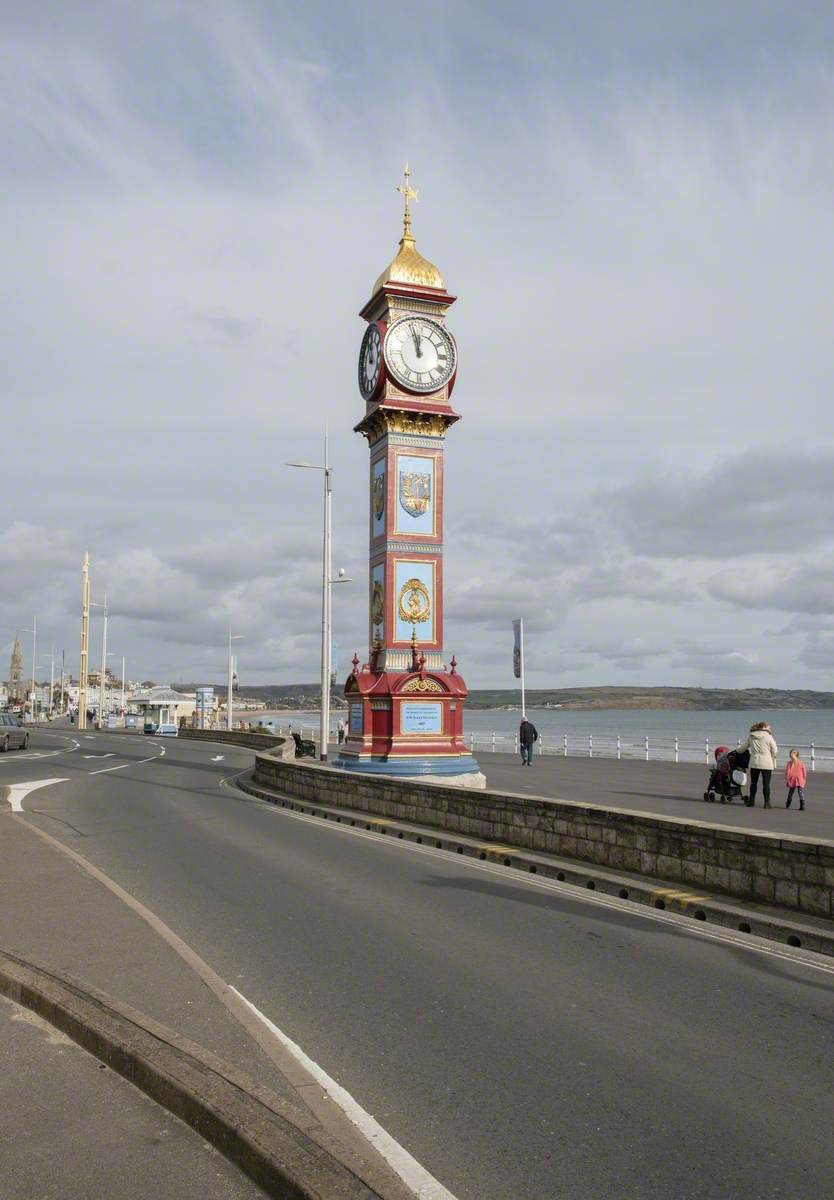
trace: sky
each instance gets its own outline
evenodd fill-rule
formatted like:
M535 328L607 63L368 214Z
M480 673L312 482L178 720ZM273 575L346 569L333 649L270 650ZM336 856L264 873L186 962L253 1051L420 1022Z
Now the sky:
M454 402L463 419L449 431L446 456L446 647L471 687L513 687L510 621L524 616L528 687L649 684L830 689L834 659L834 441L830 302L834 262L834 8L828 3L750 2L414 3L170 0L15 3L0 1L0 246L0 421L5 505L0 530L0 676L16 633L38 619L40 679L52 646L77 673L83 552L90 551L93 599L109 598L111 665L136 680L221 682L230 623L236 634L241 685L314 681L319 669L321 478L283 465L290 459L321 460L324 423L329 423L334 471L334 563L356 581L333 590L335 658L340 675L367 652L367 443L351 429L364 412L355 379L364 302L401 236L399 183L406 158L421 196L412 216L417 243L458 298L448 317L460 351ZM99 663L100 619L94 609L90 663Z

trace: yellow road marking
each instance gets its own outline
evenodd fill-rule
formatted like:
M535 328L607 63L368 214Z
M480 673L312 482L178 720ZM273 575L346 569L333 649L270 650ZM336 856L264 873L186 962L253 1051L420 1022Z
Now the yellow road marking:
M703 903L707 902L707 897L673 889L655 889L650 892L650 895L678 901L681 907L685 908L692 903Z

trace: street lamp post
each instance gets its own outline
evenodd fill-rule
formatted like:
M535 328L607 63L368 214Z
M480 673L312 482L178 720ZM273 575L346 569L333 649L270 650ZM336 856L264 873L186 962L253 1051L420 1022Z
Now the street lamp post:
M37 619L36 615L33 618L33 628L21 631L31 633L33 637L32 658L32 717L33 723L36 723L36 683L35 678L36 658Z
M99 695L99 712L98 717L100 729L102 726L104 715L105 681L107 650L107 634L108 612L107 595L105 591L103 602L90 602L92 606L103 608L102 651L102 656Z
M231 733L233 726L233 668L232 645L233 640L242 640L245 635L232 635L231 625L229 626L228 635L228 678L227 707L227 730Z
M352 582L341 569L336 579L332 579L332 545L331 522L332 498L332 470L329 460L329 438L326 426L324 440L324 465L319 465L302 462L289 462L289 466L323 471L324 481L324 503L322 569L321 671L321 700L319 758L323 761L327 761L329 735L332 639L331 638L332 617L331 602L332 584Z

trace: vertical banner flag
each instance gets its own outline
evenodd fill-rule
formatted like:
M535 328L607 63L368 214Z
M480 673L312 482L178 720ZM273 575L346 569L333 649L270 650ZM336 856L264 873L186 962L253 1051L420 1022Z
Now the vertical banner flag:
M521 678L522 672L522 619L515 619L512 623L514 637L513 660L513 672L515 678Z

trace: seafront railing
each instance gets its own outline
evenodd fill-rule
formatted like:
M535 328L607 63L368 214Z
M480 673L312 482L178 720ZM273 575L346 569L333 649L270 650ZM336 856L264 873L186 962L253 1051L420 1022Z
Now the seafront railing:
M568 732L558 734L541 734L535 746L536 753L555 756L592 758L596 757L623 760L668 761L714 765L714 746L733 743L660 734L633 735ZM473 753L481 752L519 753L518 735L472 731L464 736ZM797 748L810 771L834 771L834 746L824 746L813 741ZM780 754L780 762L786 757L786 751Z
M662 734L613 734L565 732L541 734L535 746L535 753L553 756L698 763L711 767L714 763L713 751L716 745L734 743ZM469 731L463 738L474 754L487 752L519 754L518 735L497 732ZM813 742L796 745L809 771L834 771L834 747ZM302 737L317 740L318 730L294 727ZM787 748L782 747L779 759L782 769L787 755ZM282 735L286 729L278 726L277 732ZM335 742L335 732L331 730L331 739Z

